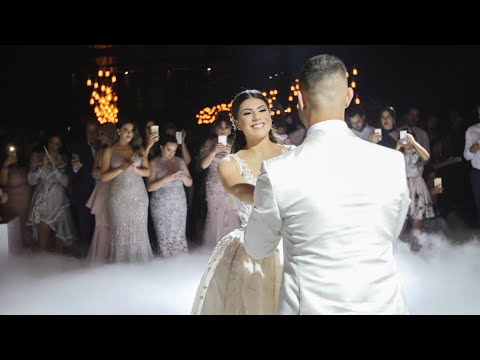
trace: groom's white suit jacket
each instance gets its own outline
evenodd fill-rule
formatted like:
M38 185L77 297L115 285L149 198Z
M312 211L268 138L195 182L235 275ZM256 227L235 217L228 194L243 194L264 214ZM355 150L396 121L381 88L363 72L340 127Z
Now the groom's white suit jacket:
M306 139L302 145L262 164L262 170L256 184L254 206L245 231L245 248L254 259L261 259L272 253L283 237L284 266L278 306L278 314L402 314L407 313L392 251L393 241L397 239L405 219L410 202L406 178L404 157L403 153L357 138L343 120L329 120L318 123L311 127Z

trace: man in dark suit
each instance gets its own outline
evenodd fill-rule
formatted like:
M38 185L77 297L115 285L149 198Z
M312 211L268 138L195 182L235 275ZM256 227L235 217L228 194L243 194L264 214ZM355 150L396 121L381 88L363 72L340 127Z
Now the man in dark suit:
M95 225L94 217L85 205L89 198L95 186L95 180L92 175L94 160L97 148L97 130L98 122L89 118L85 125L85 138L83 138L72 147L72 168L73 172L72 181L72 189L71 202L75 217L78 226L80 238L80 256L86 256L92 238Z

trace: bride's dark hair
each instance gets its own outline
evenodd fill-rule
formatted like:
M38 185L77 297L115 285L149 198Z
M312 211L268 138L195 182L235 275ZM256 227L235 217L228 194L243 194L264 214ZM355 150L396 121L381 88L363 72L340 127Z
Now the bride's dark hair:
M256 90L244 90L235 96L231 107L232 121L238 119L239 112L240 106L244 101L250 98L254 98L262 100L266 105L269 110L269 104L267 99L260 91ZM238 130L238 126L234 124L233 128L234 140L231 151L231 153L235 153L245 147L247 143L245 135L242 131ZM269 138L272 142L276 143L280 143L280 140L276 131L273 126L269 132Z

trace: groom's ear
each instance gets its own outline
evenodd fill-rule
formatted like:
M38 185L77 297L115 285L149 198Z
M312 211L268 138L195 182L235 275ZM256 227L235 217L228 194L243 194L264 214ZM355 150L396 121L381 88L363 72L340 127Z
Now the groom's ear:
M303 110L305 107L304 99L304 95L300 89L297 93L298 102L299 108L299 110Z
M346 104L345 108L348 108L354 96L354 92L353 88L349 87L348 87L346 99Z

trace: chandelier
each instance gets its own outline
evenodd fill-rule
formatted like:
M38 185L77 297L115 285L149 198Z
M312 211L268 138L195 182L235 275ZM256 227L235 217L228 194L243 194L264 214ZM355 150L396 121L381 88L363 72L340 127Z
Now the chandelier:
M109 122L114 123L118 123L118 113L119 111L117 105L118 97L115 92L116 77L110 69L99 69L93 81L90 77L87 80L87 86L93 87L90 100L90 105L94 106L94 111L97 118L101 124Z
M114 123L118 123L118 113L119 111L117 106L118 98L115 91L115 87L117 80L113 67L115 60L115 58L111 56L98 56L96 59L96 63L99 68L97 72L93 77L89 75L87 81L87 86L92 88L91 96L89 101L91 106L93 106L95 114L100 124L103 124L109 122ZM110 45L94 45L93 47L100 49L111 47Z

